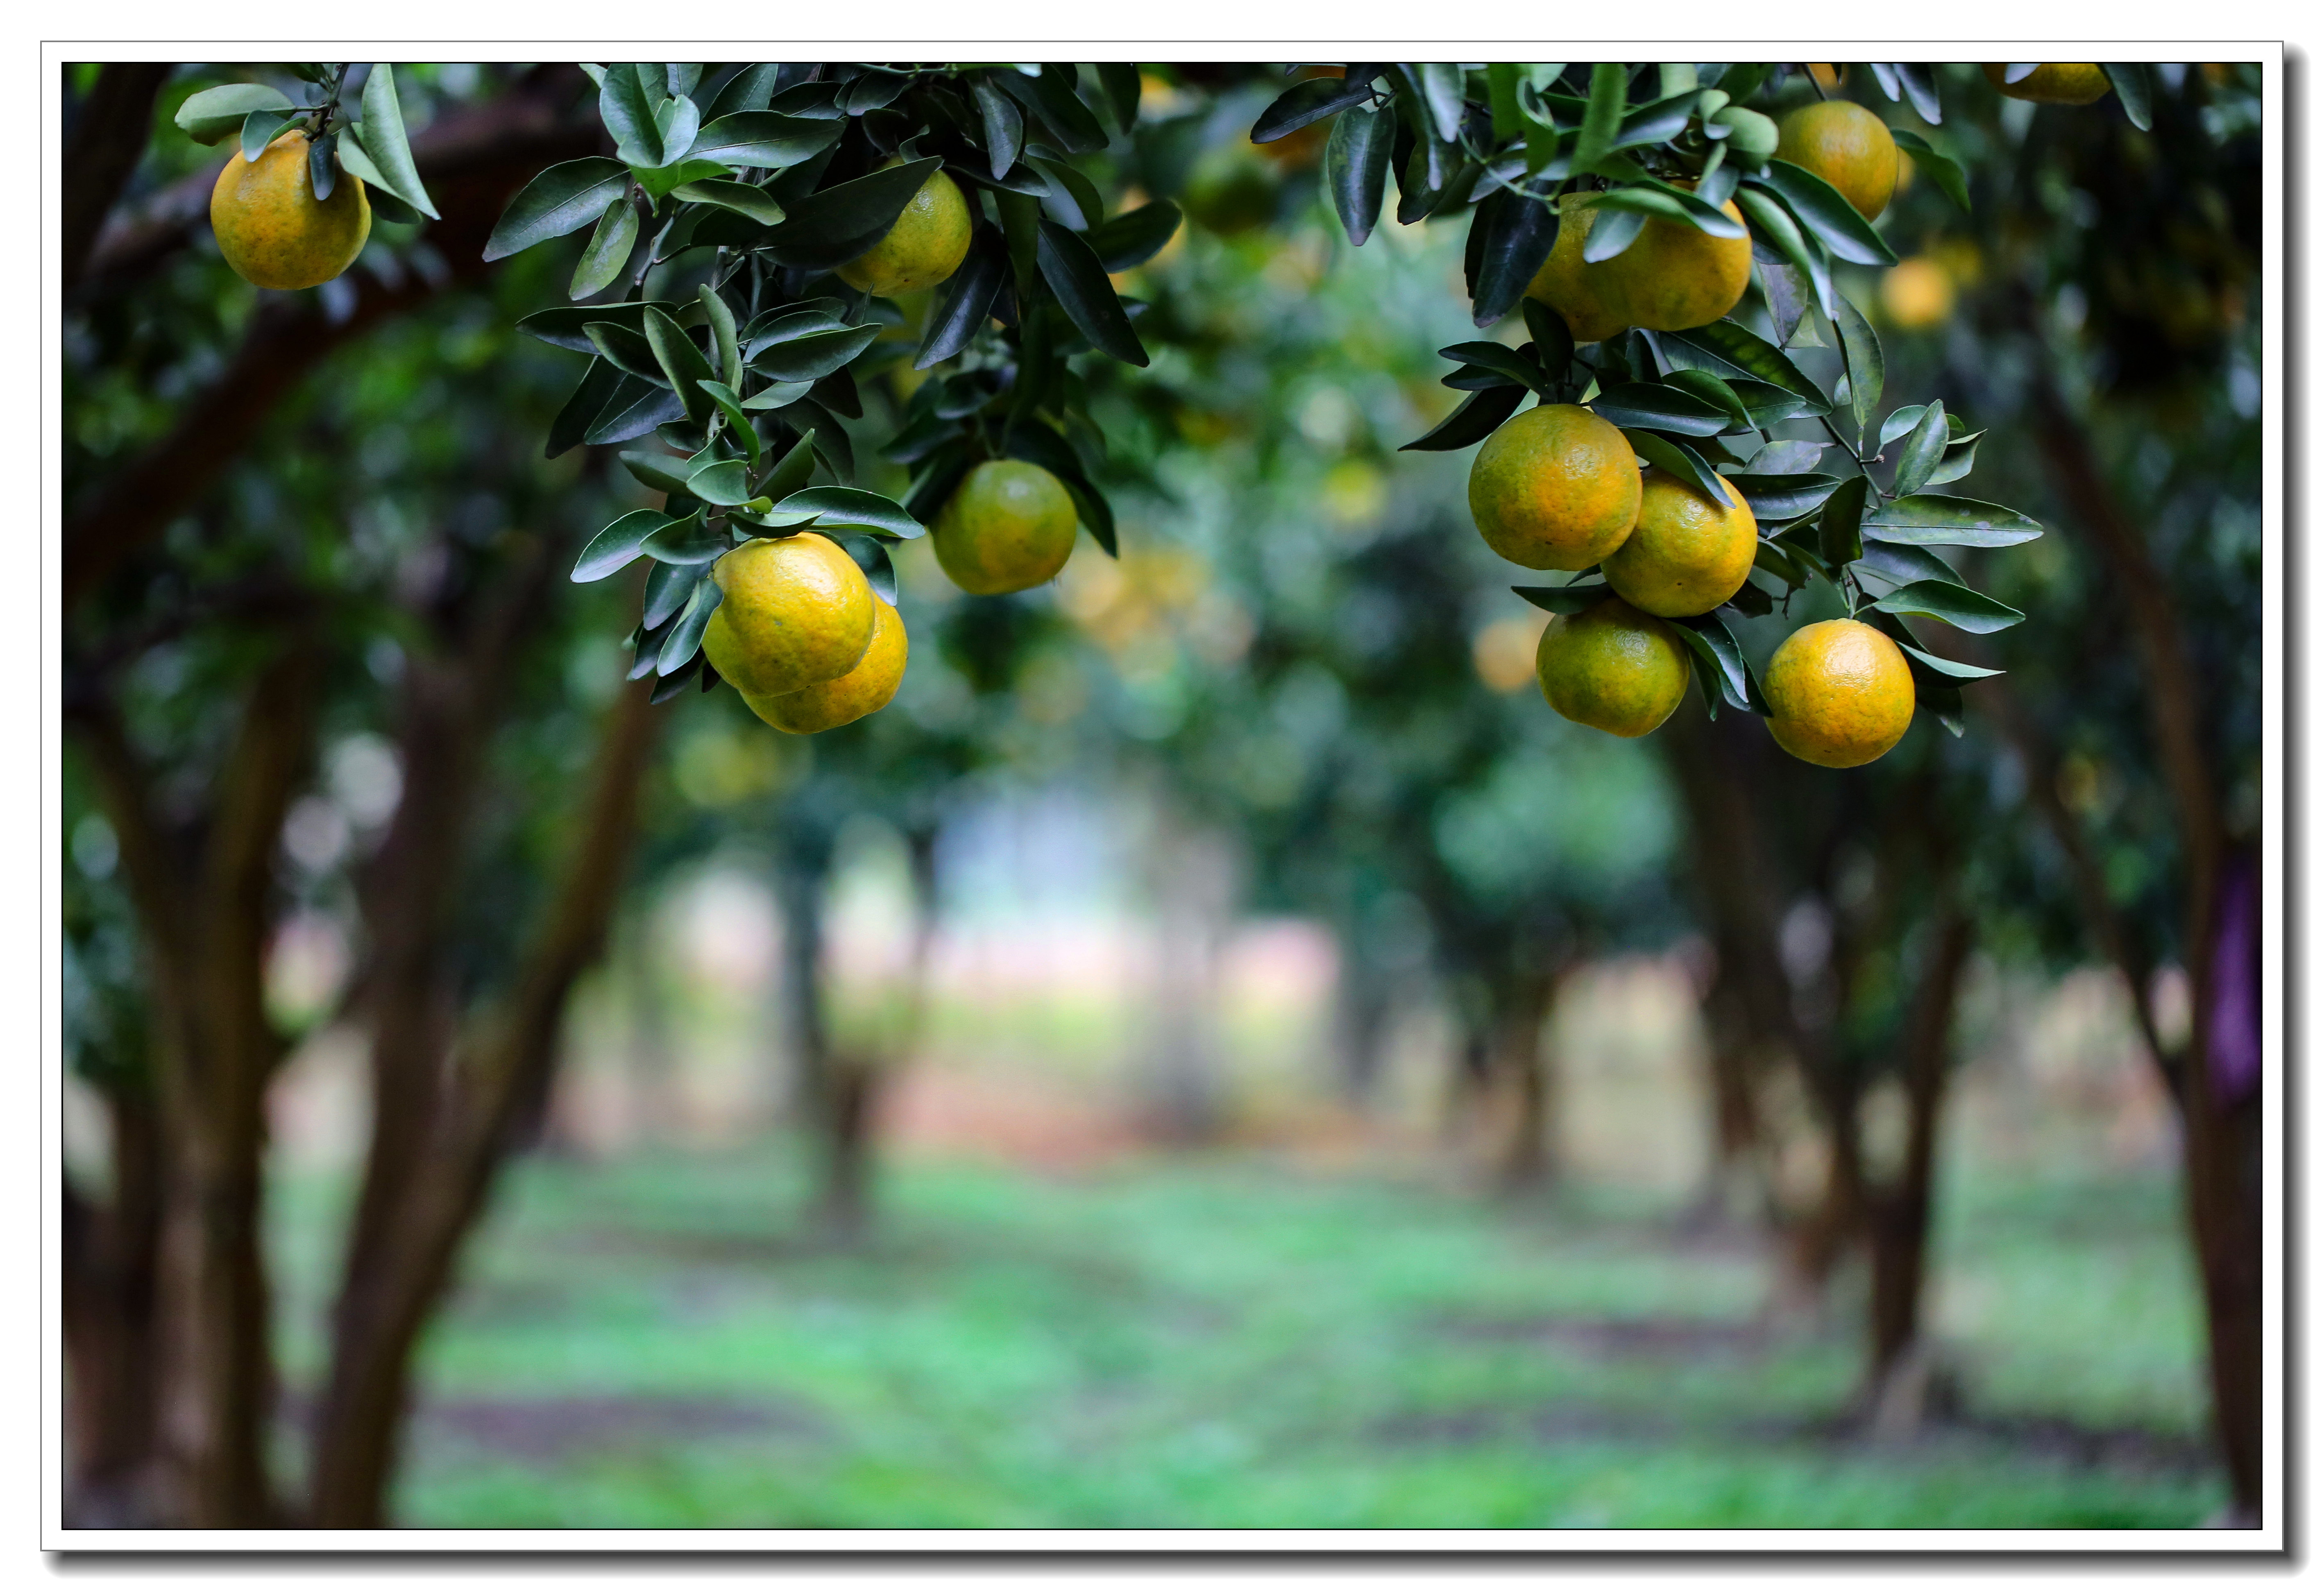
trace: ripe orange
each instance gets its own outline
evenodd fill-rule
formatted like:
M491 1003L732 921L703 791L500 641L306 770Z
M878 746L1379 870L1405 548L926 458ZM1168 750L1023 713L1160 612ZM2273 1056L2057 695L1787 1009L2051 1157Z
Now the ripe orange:
M1549 256L1526 290L1527 296L1558 311L1577 344L1595 343L1626 329L1628 323L1608 305L1601 293L1603 263L1592 265L1583 261L1582 251L1596 216L1595 207L1586 203L1570 203L1562 207L1559 230Z
M1877 218L1887 207L1898 185L1899 157L1895 140L1882 120L1862 106L1850 101L1827 101L1799 106L1781 119L1776 157L1805 168L1832 184L1867 220Z
M1664 617L1684 617L1708 612L1734 595L1746 580L1757 555L1757 531L1754 512L1742 502L1715 504L1674 477L1655 469L1646 474L1636 529L1603 563L1606 578L1614 590L1642 612Z
M908 647L905 627L896 610L874 592L875 624L872 637L860 661L844 676L773 697L744 695L745 704L765 722L788 733L810 734L852 722L884 707L893 698L905 671Z
M2084 106L2106 96L2112 85L2100 66L2094 63L2052 63L2038 65L2033 73L2015 84L2005 81L2005 63L1985 63L1982 69L1987 78L2003 96L2043 104Z
M1475 523L1489 546L1512 562L1535 569L1581 570L1607 557L1629 534L1638 511L1642 480L1631 446L1616 427L1580 405L1550 404L1520 412L1495 431L1475 456L1469 482L1469 502Z
M952 178L940 170L926 179L887 233L869 250L838 267L835 274L857 290L887 297L933 286L951 277L967 254L973 223L966 199Z
M959 588L973 594L998 594L1028 589L1052 579L1070 558L1079 516L1072 499L1057 478L1042 467L1019 460L1002 459L983 462L970 471L940 511L930 538L940 566Z
M226 262L244 279L263 289L294 290L316 286L337 278L355 260L367 239L373 216L362 180L343 171L337 175L330 198L318 203L314 198L309 166L309 139L296 128L277 137L253 161L246 161L237 146L213 185L209 210L214 233Z
M703 653L718 675L748 696L776 696L837 678L856 667L871 641L876 621L876 596L855 561L840 546L812 531L778 538L757 538L720 557L711 572L724 596L704 630Z
M1734 308L1748 283L1752 260L1750 237L1716 238L1687 223L1650 217L1628 249L1591 269L1602 274L1596 279L1601 299L1626 324L1660 331L1685 330L1717 321ZM1741 225L1742 215L1731 198L1721 207L1723 213Z
M1536 676L1545 700L1561 716L1627 739L1643 736L1664 723L1683 697L1691 669L1683 645L1665 621L1641 613L1617 596L1609 596L1578 615L1554 617L1543 633L1536 652Z
M1780 746L1798 759L1830 768L1853 768L1875 760L1895 747L1908 730L1916 701L1913 678L1904 656L1887 636L1862 621L1841 619L1808 625L1785 639L1769 660L1762 683L1771 710L1767 726Z

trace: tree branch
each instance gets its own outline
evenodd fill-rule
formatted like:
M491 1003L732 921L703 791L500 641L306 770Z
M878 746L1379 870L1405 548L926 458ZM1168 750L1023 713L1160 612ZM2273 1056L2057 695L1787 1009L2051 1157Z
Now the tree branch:
M174 68L169 62L118 62L105 64L79 107L63 157L60 229L60 281L68 298L74 292L102 225L135 169L151 136L153 102Z

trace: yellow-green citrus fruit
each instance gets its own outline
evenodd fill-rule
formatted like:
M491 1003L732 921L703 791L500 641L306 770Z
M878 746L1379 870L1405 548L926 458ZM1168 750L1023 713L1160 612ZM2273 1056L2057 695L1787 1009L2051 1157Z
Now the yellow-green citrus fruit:
M1043 468L1021 460L988 460L971 470L939 512L930 537L943 571L964 591L982 596L1026 590L1053 578L1067 561L1074 544L1077 513L1072 499L1057 478Z
M973 224L968 204L955 182L940 170L928 177L883 237L868 251L838 267L835 273L851 287L887 298L932 286L949 279L958 268L969 249Z
M296 129L275 139L251 161L236 149L217 178L208 211L221 254L239 276L263 289L294 290L316 286L337 278L355 260L367 238L373 216L362 180L339 171L328 199L315 201L309 168L309 140Z
M1787 114L1780 122L1776 157L1804 168L1832 184L1868 221L1884 213L1899 184L1899 151L1886 125L1869 110L1853 102L1834 100L1803 106Z
M1984 63L1983 71L1989 83L2006 97L2039 103L2078 106L2091 104L2109 92L2112 85L2099 64L2091 63L2052 63L2038 65L2031 75L2015 83L2005 82L2005 63Z
M861 569L844 550L820 534L803 532L781 538L757 538L720 557L711 572L724 595L704 630L703 651L714 669L746 696L778 696L844 676L862 658L875 630L877 599Z
M1180 197L1185 214L1204 227L1224 237L1253 231L1274 218L1278 200L1278 181L1252 145L1229 143L1205 151L1191 167Z
M1600 296L1627 324L1659 331L1684 330L1715 322L1735 308L1748 283L1752 260L1750 237L1716 238L1689 224L1649 217L1629 247L1597 266ZM1742 215L1731 198L1720 207L1725 216L1743 225Z
M874 592L875 624L872 637L860 661L844 676L774 697L744 695L745 703L764 722L789 733L808 734L850 723L881 709L893 698L904 675L908 653L908 637L899 612Z
M1472 517L1487 544L1508 560L1533 569L1581 570L1600 561L1631 534L1641 500L1641 474L1629 442L1616 427L1580 405L1551 404L1523 411L1506 422L1487 439L1472 463L1468 492Z
M1562 209L1558 233L1549 256L1526 290L1527 296L1558 311L1577 344L1595 343L1626 329L1628 323L1609 307L1601 294L1603 264L1592 265L1583 260L1582 252L1597 213L1594 206L1576 203Z
M1662 724L1683 700L1690 673L1686 651L1668 623L1638 612L1618 596L1609 596L1578 615L1554 617L1543 633L1536 650L1536 674L1546 702L1563 717L1627 739L1645 735Z
M1757 529L1752 510L1739 501L1717 505L1667 474L1655 469L1645 475L1636 529L1603 563L1605 577L1617 593L1643 612L1663 617L1684 617L1708 612L1734 595L1744 583L1757 554Z
M1767 724L1777 743L1794 757L1822 767L1842 768L1866 764L1886 754L1904 737L1913 717L1915 693L1909 665L1890 638L1861 621L1842 619L1808 625L1785 639L1769 660L1761 681L1770 709Z

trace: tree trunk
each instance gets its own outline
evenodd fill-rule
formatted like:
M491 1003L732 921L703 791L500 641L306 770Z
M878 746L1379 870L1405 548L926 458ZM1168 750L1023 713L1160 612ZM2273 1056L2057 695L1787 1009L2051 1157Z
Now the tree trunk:
M124 1084L106 1090L111 1129L112 1187L101 1203L65 1181L62 1244L62 1338L67 1371L68 1524L82 1528L143 1527L160 1523L154 1494L156 1289L161 1210L161 1141L152 1102L140 1087Z
M316 1419L310 1524L322 1529L372 1529L385 1523L388 1492L403 1431L414 1347L450 1283L454 1264L515 1140L517 1117L557 1058L564 1013L576 980L599 957L623 880L635 833L639 791L657 724L648 707L650 681L625 688L611 711L560 878L561 885L538 927L510 993L495 1010L471 1022L444 1068L446 1079L429 1143L371 1266L349 1275L334 1322L331 1364Z
M275 1391L262 1226L264 1090L284 1049L264 1010L263 977L279 838L288 807L313 758L319 665L311 645L297 640L281 648L256 677L204 818L182 834L164 825L151 803L152 778L95 681L75 683L74 717L92 759L101 798L118 837L147 958L154 1015L157 1111L164 1149L156 1283L155 1402L163 1518L196 1529L272 1525L276 1514L266 1456Z
M1950 1033L1962 971L1973 943L1974 925L1958 904L1948 898L1932 922L1931 944L1903 1039L1902 1072L1907 1103L1906 1144L1895 1181L1868 1196L1868 1209L1871 1264L1869 1386L1877 1424L1886 1435L1902 1435L1917 1422L1927 1385L1928 1367L1919 1351L1940 1113L1950 1072Z
M60 186L60 279L65 295L75 290L104 221L134 172L152 135L154 100L174 69L171 62L105 63L85 99L76 109L63 157L64 180Z
M1529 969L1508 980L1496 1003L1491 1065L1508 1093L1508 1131L1495 1175L1496 1187L1506 1196L1535 1192L1550 1183L1556 1169L1550 1142L1554 1079L1545 1044L1545 1028L1554 1009L1558 980L1554 971Z

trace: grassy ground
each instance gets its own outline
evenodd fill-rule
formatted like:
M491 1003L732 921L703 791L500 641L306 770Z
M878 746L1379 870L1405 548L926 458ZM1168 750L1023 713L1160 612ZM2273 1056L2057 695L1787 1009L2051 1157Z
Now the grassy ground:
M806 1244L788 1164L762 1154L527 1165L512 1182L423 1360L426 1394L397 1510L410 1525L905 1527L2181 1526L2200 1522L2221 1495L2201 1451L2191 1293L2167 1183L2151 1180L2040 1187L1955 1178L1940 1244L1939 1318L1966 1390L1962 1414L1906 1447L1873 1448L1842 1424L1858 1360L1849 1332L1762 1332L1763 1258L1732 1240L1690 1239L1666 1220L1575 1192L1517 1210L1413 1182L1313 1176L1254 1158L1146 1163L1072 1178L948 1164L907 1164L887 1182L880 1236L859 1254ZM286 1191L283 1262L294 1315L317 1303L331 1198L307 1183ZM290 1372L311 1371L313 1339L293 1332Z

